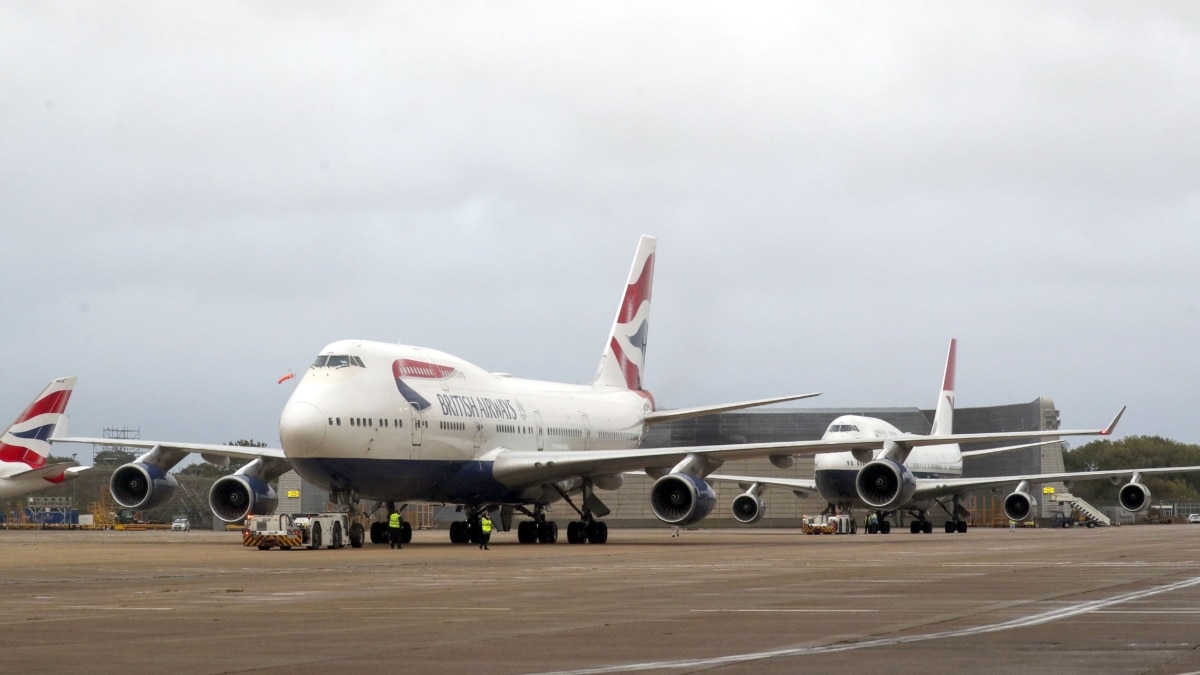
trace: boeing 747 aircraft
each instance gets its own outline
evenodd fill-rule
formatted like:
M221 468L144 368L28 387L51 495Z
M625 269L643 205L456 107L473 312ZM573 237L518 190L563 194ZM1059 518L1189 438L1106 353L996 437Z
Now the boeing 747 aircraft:
M817 494L827 502L832 513L849 513L854 507L865 507L878 515L878 533L891 532L886 516L899 511L911 514L910 529L911 533L932 533L929 512L936 507L948 514L944 526L946 533L966 533L968 513L961 503L965 493L987 488L1015 487L1004 501L1005 514L1012 520L1023 521L1031 515L1036 502L1030 491L1030 484L1042 482L1130 478L1119 492L1121 506L1130 512L1142 512L1150 507L1150 492L1141 482L1141 476L1156 473L1196 471L1199 467L1180 467L969 478L961 478L963 457L1014 450L1048 443L1044 442L965 452L955 443L914 446L911 440L921 437L907 434L882 419L847 414L832 421L821 439L845 442L857 438L867 443L862 448L814 455L814 479L793 479L713 474L710 480L740 483L747 491L733 500L733 515L739 522L754 523L762 517L766 507L761 493L766 486L784 487L798 494ZM930 436L952 437L955 390L956 340L951 340ZM1124 411L1123 407L1104 434L1111 432ZM1059 431L1030 432L1042 436L1061 436Z
M859 439L640 449L648 424L815 396L808 394L660 412L643 384L656 239L645 235L640 241L596 375L590 384L580 385L522 379L488 371L452 355L429 348L360 340L340 340L326 346L299 380L280 417L280 449L148 441L119 441L150 450L112 475L113 499L126 508L149 508L169 500L176 484L168 471L192 451L217 464L233 457L254 459L247 466L213 484L208 500L216 517L234 523L248 515L271 513L278 501L268 482L292 466L305 480L329 490L333 499L356 512L361 499L388 505L423 502L459 505L466 518L450 527L453 542L471 541L481 513L498 507L505 531L517 511L530 518L518 525L518 540L525 543L557 541L558 525L545 516L548 505L563 500L578 515L566 529L570 543L605 543L607 508L594 492L619 488L623 472L642 470L657 478L650 495L652 512L665 523L687 525L705 518L715 505L716 495L704 478L731 459L771 456L784 463L791 455L857 448L883 447L884 438L872 445ZM979 441L1035 438L1040 432L970 436ZM352 546L361 546L365 534L358 524L348 534ZM54 441L113 444L113 439L69 438ZM945 436L912 441L946 443L959 437ZM377 522L370 533L373 541L384 540ZM1104 434L1103 429L1058 434Z
M6 498L48 488L74 478L80 473L91 468L71 462L47 464L51 448L49 440L62 417L76 381L75 377L53 379L5 431L0 438L0 498Z

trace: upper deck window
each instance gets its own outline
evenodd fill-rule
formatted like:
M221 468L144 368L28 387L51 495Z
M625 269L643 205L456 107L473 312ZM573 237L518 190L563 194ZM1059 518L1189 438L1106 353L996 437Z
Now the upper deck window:
M362 367L366 367L359 357L350 355L318 355L311 366L317 368L321 367L338 368L351 366Z

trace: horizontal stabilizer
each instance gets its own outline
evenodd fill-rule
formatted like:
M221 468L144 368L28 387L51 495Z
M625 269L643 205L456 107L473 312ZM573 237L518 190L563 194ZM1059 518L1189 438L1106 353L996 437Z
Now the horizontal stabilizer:
M53 479L64 474L66 478L71 479L77 477L82 471L90 469L91 467L80 466L71 462L64 462L45 466L37 469L33 469L7 477L11 480L20 480Z
M123 439L84 437L50 437L51 443L67 443L150 449L157 448L164 451L178 451L184 453L201 453L217 456L225 456L240 459L254 459L261 457L276 459L286 459L282 449L266 447L252 447L216 444L181 442L170 442L134 439Z
M645 418L645 423L658 423L679 420L742 409L763 406L788 401L804 399L819 396L820 392L778 397L733 403L649 412Z

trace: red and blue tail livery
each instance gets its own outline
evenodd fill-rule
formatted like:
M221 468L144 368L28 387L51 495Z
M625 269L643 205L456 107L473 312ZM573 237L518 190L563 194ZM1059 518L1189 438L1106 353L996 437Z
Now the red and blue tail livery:
M57 426L63 417L77 378L65 377L53 380L45 388L0 436L0 498L22 494L53 485L75 476L82 468L71 462L47 465L51 447L50 442Z
M648 336L656 242L655 237L643 236L640 240L613 326L595 379L594 384L620 387L634 391L641 391Z

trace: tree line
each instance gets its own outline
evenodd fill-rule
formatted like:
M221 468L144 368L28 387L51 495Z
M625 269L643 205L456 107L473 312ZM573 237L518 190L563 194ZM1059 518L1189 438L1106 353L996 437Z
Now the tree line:
M1156 436L1132 436L1117 440L1096 440L1063 453L1066 471L1087 471L1166 467L1200 466L1200 446L1182 443ZM1200 472L1144 476L1142 481L1151 491L1154 503L1165 501L1200 501ZM1077 481L1069 489L1072 494L1098 506L1116 505L1118 489L1109 480Z

